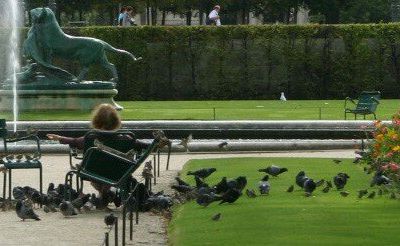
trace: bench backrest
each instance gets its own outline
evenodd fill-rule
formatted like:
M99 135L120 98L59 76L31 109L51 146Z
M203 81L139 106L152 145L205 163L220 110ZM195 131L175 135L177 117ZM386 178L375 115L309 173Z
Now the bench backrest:
M379 103L379 101L381 98L381 93L378 91L363 91L360 95L356 108L357 109L364 110L366 109L371 112L375 112Z

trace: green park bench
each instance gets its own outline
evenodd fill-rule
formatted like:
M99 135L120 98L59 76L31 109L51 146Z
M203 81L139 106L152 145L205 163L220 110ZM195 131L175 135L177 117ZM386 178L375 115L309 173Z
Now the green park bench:
M344 110L345 120L347 119L347 114L352 113L350 114L354 114L355 121L357 119L357 115L363 115L365 121L367 115L372 114L374 115L374 119L376 119L376 115L375 112L379 103L381 103L379 101L381 98L381 93L378 91L363 91L360 95L357 102L348 96L345 100ZM352 102L355 106L355 108L348 108L347 106L347 102Z
M78 191L82 192L83 188L83 181L90 181L115 187L120 189L121 199L127 199L130 189L130 182L132 173L136 171L140 166L158 146L159 139L155 139L147 148L136 152L131 158L117 153L125 153L132 150L132 146L136 139L133 133L125 130L115 131L103 131L91 130L85 136L85 147L82 161L78 169L69 171L66 176L65 183L72 186L72 179L75 174L77 177L77 185ZM95 146L95 141L96 139L109 148L107 149Z
M0 138L3 138L4 156L5 156L2 161L6 169L4 173L3 186L3 199L6 200L7 175L8 173L8 199L11 203L12 189L12 170L19 169L39 169L39 187L41 194L43 187L43 179L42 164L40 160L41 156L40 140L37 134L29 135L21 137L12 137L8 136L5 121L4 119L0 119ZM36 147L35 151L31 151L32 153L25 151L23 155L19 154L21 158L15 158L19 155L12 155L9 151L7 145L13 143L21 142L22 141L27 143L32 141L36 143ZM14 158L7 158L11 156Z

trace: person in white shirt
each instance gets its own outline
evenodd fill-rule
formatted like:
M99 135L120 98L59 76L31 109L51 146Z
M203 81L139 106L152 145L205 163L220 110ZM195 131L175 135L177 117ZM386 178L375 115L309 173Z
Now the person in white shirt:
M213 10L209 13L208 18L207 25L212 25L221 26L220 16L219 15L220 7L221 6L218 5L214 6Z
M135 19L131 16L134 16L133 12L133 8L131 6L128 6L127 5L126 10L124 17L123 15L122 26L134 26L136 25L135 23Z

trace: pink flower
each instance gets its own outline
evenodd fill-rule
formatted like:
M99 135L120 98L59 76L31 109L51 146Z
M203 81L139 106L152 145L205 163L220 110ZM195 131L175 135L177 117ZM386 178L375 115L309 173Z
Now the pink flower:
M393 152L388 152L385 157L387 158L391 158L393 156Z
M397 172L398 171L400 167L395 163L391 162L389 165L390 170L393 172Z

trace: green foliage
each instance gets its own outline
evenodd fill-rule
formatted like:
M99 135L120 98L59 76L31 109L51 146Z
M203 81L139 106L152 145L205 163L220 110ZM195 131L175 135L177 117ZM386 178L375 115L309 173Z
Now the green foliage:
M104 40L116 47L125 49L145 59L137 64L121 54L110 54L109 59L117 65L121 80L119 84L119 100L190 99L275 99L282 90L290 99L341 99L347 96L355 97L363 90L380 90L385 98L397 98L400 87L400 24L375 24L365 25L354 24L350 25L304 25L225 26L218 28L204 26L188 27L136 27L126 28L102 27L72 28L64 31L78 35L96 37ZM106 79L110 77L102 68L92 69L90 79Z
M194 201L175 207L172 220L168 229L170 244L178 246L207 245L351 245L355 244L370 245L380 244L385 245L397 244L400 237L398 233L399 225L392 216L398 211L399 201L389 199L389 194L377 195L374 200L366 198L357 199L358 190L367 188L370 192L377 191L378 187L370 188L369 183L372 177L364 173L361 165L354 165L351 160L344 160L339 166L330 159L302 158L231 158L225 159L191 160L186 164L181 172L183 178L187 181L194 183L193 177L186 176L187 171L208 167L214 167L218 170L205 180L210 184L216 184L224 175L229 179L241 176L246 176L248 181L246 188L257 190L258 182L264 176L256 170L273 164L288 168L288 172L281 175L277 178L270 178L271 190L270 195L253 198L248 198L245 194L234 203L220 205L214 203L205 208L199 206ZM332 181L333 176L340 172L346 172L350 177L345 188L351 195L344 198L334 188L327 194L322 192L323 187L317 188L312 197L304 198L304 193L297 185L293 193L287 193L286 189L294 183L296 174L301 170L305 171L307 175L315 180L323 179ZM220 221L212 221L211 217L217 213L221 213Z

